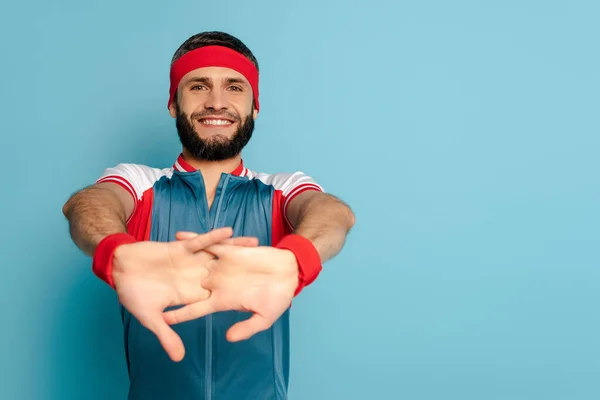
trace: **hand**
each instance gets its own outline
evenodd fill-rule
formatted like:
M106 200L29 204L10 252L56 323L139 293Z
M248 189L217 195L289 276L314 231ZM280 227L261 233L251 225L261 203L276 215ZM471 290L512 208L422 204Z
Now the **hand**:
M231 246L257 246L258 242L256 238L242 238L229 239L232 234L231 228L223 228L200 235L195 235L192 239L169 242L157 242L147 241L119 246L115 251L113 262L113 278L119 300L127 310L139 320L141 324L154 333L173 362L183 360L185 350L182 340L164 320L162 315L166 307L189 304L208 298L210 293L201 286L202 280L210 273L205 265L216 257L212 254L202 250L208 246L218 243L225 243Z
M206 248L207 252L213 253L219 259L209 261L206 265L210 273L202 281L202 286L211 291L210 298L164 313L164 319L169 324L175 324L198 318L215 312L233 310L254 312L249 319L234 324L227 332L226 339L232 342L248 339L253 335L270 327L285 311L290 305L298 284L298 265L294 254L290 251L269 247L246 248L224 244L217 244Z

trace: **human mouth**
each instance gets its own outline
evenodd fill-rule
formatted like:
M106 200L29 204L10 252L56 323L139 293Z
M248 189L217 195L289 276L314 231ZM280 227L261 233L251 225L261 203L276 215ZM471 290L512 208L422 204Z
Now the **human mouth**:
M233 124L233 121L227 119L211 118L203 118L198 121L203 125L208 126L218 126L222 127L223 126L229 126Z

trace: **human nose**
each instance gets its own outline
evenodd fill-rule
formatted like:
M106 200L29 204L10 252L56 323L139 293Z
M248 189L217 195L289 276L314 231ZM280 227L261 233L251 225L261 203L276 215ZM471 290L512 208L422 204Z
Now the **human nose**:
M225 94L220 90L211 90L206 100L205 104L205 108L209 109L220 110L228 108L227 98Z

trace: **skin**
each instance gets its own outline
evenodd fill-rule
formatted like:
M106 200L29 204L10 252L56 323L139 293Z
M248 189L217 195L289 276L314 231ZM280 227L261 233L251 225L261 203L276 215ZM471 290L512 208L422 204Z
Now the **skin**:
M233 326L227 331L227 339L231 341L244 340L261 331L269 328L290 305L298 282L298 264L292 251L266 246L258 246L257 238L231 238L231 228L223 228L204 234L189 232L178 232L174 242L144 242L121 245L115 251L113 261L113 277L119 301L147 328L157 336L172 361L181 361L185 354L184 344L170 325L196 318L218 311L237 310L253 312L252 317ZM252 92L248 81L236 71L219 67L209 67L192 70L180 82L177 93L177 106L188 115L201 114L205 118L192 121L197 134L205 140L229 140L246 115L256 119L259 113L254 110ZM64 204L63 211L69 222L71 235L76 245L88 255L92 257L99 242L108 235L127 231L126 222L134 208L134 201L128 191L113 183L100 183L77 192ZM354 224L354 215L348 206L334 196L315 191L306 191L293 199L288 206L288 218L295 228L293 232L310 240L318 251L323 263L336 256L343 247L347 235ZM227 160L212 162L195 158L183 148L183 159L202 173L206 186L207 200L212 204L220 175L235 169L241 161L241 154ZM204 125L205 120L224 119L229 120L225 125ZM179 309L163 313L164 308L173 305L186 305ZM172 117L176 117L175 104L168 109Z

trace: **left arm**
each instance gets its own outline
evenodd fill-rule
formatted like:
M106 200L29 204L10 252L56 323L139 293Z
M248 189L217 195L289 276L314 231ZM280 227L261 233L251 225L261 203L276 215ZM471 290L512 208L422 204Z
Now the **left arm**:
M310 190L300 194L290 201L287 208L287 216L294 229L294 233L304 237L311 241L317 250L323 263L335 257L341 250L344 245L347 235L355 223L355 217L349 206L335 196L314 190Z

